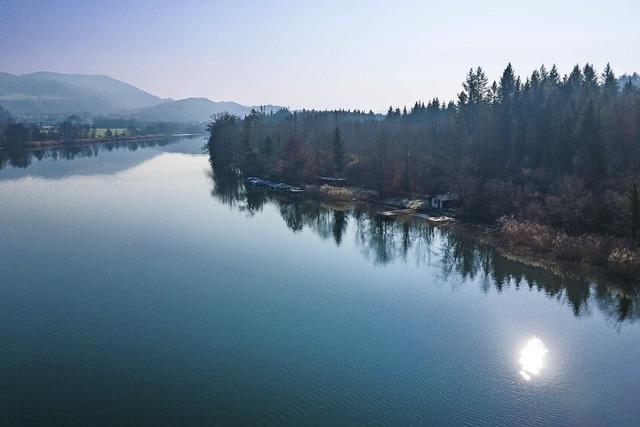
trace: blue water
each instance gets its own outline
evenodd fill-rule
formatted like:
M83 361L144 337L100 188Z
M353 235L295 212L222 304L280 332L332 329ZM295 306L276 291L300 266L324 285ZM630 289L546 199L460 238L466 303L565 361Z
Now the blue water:
M80 152L48 152L33 156L0 156L0 425L244 425L248 424L327 425L381 424L386 425L480 424L489 425L640 425L640 296L635 286L613 280L563 278L503 258L469 240L418 222L382 222L365 206L330 205L256 191L212 173L208 156L200 153L202 139L185 139L166 145L85 149Z

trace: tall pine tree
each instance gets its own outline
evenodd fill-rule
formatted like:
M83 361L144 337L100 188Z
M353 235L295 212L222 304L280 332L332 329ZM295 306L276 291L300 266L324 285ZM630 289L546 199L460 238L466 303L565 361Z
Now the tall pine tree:
M342 173L345 165L345 153L344 140L342 139L340 131L338 127L336 127L334 133L332 141L333 161L334 159L335 175L337 176Z
M630 194L631 212L631 231L633 239L636 240L638 236L638 231L640 227L640 199L635 179L632 182Z

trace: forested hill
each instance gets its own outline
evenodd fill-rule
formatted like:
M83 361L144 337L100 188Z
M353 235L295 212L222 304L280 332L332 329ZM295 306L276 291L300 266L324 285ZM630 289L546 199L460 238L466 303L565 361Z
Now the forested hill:
M640 179L640 91L629 81L621 88L610 66L598 73L592 65L577 66L563 77L556 67L542 67L523 77L517 76L510 63L497 81L491 82L481 67L468 71L456 100L445 103L436 98L426 102L417 102L410 108L390 108L385 117L357 111L310 111L291 113L283 110L277 114L253 114L242 120L224 114L210 125L210 151L215 165L234 163L249 173L262 174L292 181L306 181L318 175L339 174L354 183L376 189L382 193L436 193L455 191L462 196L465 216L489 222L506 215L560 227L571 232L597 232L628 236L637 231L640 213L634 183Z
M212 115L226 112L242 117L250 113L252 108L258 109L263 108L265 112L275 111L282 108L270 105L261 107L251 107L242 105L234 102L212 101L206 98L188 98L175 101L168 101L152 106L136 110L126 112L124 116L146 121L200 122L206 122L210 119Z

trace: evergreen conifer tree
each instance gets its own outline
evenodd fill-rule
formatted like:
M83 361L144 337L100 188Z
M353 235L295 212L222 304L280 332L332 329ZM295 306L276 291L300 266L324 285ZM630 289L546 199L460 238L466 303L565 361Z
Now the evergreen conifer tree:
M341 174L344 168L345 164L345 152L344 141L341 136L340 131L338 127L336 127L334 133L332 141L332 145L333 157L335 169L335 175Z

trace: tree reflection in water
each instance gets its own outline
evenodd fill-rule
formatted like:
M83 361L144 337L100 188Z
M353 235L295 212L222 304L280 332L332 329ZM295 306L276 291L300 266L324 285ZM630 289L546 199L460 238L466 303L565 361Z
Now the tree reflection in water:
M230 207L251 215L259 213L266 204L275 205L287 227L295 233L307 228L324 239L332 239L337 246L341 245L349 228L353 227L355 241L364 256L375 264L383 265L397 261L426 264L438 269L446 280L458 280L463 284L479 281L486 293L492 288L499 292L508 287L525 288L542 292L568 306L576 317L588 315L595 306L618 326L625 322L634 322L640 318L640 294L637 284L620 281L616 278L559 274L542 268L531 266L506 258L487 246L479 244L472 238L431 226L423 221L390 221L382 219L363 205L326 203L305 199L302 195L291 196L250 186L245 187L241 178L227 169L212 168L210 175L214 182L212 196Z
M173 138L163 138L155 140L123 141L119 142L81 145L65 145L57 147L40 149L8 148L0 148L0 171L6 167L19 168L28 168L34 161L41 161L45 159L62 160L72 160L78 158L86 158L97 157L101 151L108 151L119 150L136 151L141 148L157 146L163 147L174 142L180 138L177 137Z

